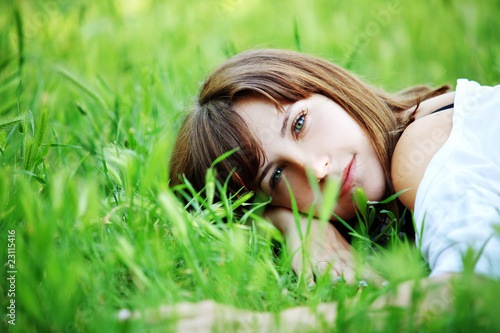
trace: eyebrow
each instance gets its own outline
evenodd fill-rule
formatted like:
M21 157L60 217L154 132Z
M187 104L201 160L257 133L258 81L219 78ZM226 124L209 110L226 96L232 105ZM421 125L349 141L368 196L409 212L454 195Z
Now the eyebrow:
M286 130L288 126L288 121L290 117L292 108L297 103L295 102L288 106L284 111L285 111L285 115L283 121L281 129L280 134L282 138L285 136Z
M280 135L283 139L285 135L287 127L288 127L288 123L291 113L293 106L298 102L295 102L291 104L284 110L284 116L281 129L280 131ZM257 183L261 190L262 190L262 186L261 185L263 180L271 168L272 167L272 163L268 163L263 170L261 175L258 180L258 183Z

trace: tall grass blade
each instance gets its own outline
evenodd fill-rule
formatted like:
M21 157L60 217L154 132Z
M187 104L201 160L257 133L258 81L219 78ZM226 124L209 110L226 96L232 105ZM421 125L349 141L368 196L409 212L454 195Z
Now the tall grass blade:
M47 109L43 108L41 112L40 116L36 130L35 139L36 149L38 150L39 147L41 147L46 131L48 122L47 117Z
M294 36L295 46L297 50L297 51L301 52L302 50L301 40L297 20L298 19L294 18Z
M20 76L21 76L24 63L24 36L23 25L22 16L18 8L18 6L15 6L14 11L14 15L16 24L16 28L18 47L18 72Z
M101 105L103 109L110 119L115 120L115 115L109 108L107 104L101 96L87 85L66 69L60 66L55 69L67 79L78 87L86 93Z
M1 114L0 117L0 130L4 130L9 127L19 123L22 122L26 121L27 117L27 115L25 114L21 114L21 115L10 112L11 113Z

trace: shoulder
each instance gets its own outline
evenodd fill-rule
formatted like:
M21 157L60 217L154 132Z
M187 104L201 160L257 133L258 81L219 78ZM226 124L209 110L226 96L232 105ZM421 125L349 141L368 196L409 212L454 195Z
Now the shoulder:
M443 111L418 118L404 130L394 150L391 165L391 172L393 185L396 192L407 190L399 198L404 205L413 210L413 208L418 187L431 160L447 140L452 129L453 109Z
M456 92L454 91L452 92L446 93L424 101L420 103L418 109L415 113L415 119L417 120L422 118L430 114L434 111L440 108L450 104L454 102Z

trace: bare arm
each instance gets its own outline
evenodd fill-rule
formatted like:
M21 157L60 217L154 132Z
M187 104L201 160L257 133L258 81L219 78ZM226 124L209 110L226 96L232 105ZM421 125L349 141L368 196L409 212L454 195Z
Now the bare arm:
M403 133L397 144L393 154L391 166L392 179L395 191L399 191L409 189L399 197L400 201L409 209L413 210L417 190L427 168L434 155L443 145L449 136L452 128L452 121L453 111L450 109L427 116L417 120L408 126Z
M235 308L231 306L218 303L211 300L207 300L197 303L189 303L185 302L169 305L163 305L158 308L132 312L123 308L117 315L120 321L143 319L152 324L160 322L170 322L172 331L183 332L200 332L225 331L229 330L234 331L235 327L241 327L241 331L270 332L297 332L323 330L327 327L334 328L337 318L337 303L321 303L315 308L308 306L300 306L289 308L278 313L260 312ZM398 285L393 288L389 287L372 303L367 305L366 319L372 322L374 327L385 321L384 314L390 315L392 307L403 307L416 306L414 315L407 318L415 324L425 320L426 314L432 311L432 315L436 316L450 308L454 302L455 296L451 287L454 274L449 274L438 277L419 281L408 281ZM360 290L357 295L344 301L343 308L357 308ZM390 310L384 313L384 309Z

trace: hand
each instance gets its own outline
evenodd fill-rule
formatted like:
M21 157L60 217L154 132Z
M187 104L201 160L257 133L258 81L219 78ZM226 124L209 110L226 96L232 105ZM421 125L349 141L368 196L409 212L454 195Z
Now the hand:
M266 210L265 215L282 233L285 238L287 249L293 256L291 265L293 270L299 275L303 275L309 284L314 284L314 273L320 276L325 274L329 274L332 282L337 282L340 278L344 279L347 283L357 283L355 266L356 262L355 257L355 252L350 245L331 223L326 223L323 227L318 219L314 218L312 219L308 236L303 245L294 220L293 214L290 209L279 207L271 207ZM370 268L366 267L363 272L363 279L378 284L382 283L382 278ZM302 234L305 238L308 226L308 217L300 216L300 226Z

